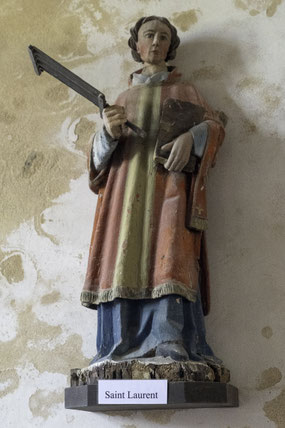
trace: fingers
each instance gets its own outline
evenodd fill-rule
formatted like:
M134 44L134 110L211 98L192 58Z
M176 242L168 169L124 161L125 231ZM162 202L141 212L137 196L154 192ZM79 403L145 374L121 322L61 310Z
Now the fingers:
M114 124L114 126L118 126L121 125L127 121L126 113L124 108L119 106L112 106L103 110L103 119L104 119L108 122Z
M172 148L174 144L174 141L171 142L166 144L162 146L161 145L161 150L166 151L171 151Z
M124 107L123 107L115 105L113 106L112 106L104 108L103 112L103 116L108 117L106 118L111 119L115 117L122 117L127 118L126 115Z
M191 147L191 146L188 141L183 138L183 136L180 136L175 140L168 159L164 166L167 170L177 172L181 172L188 162L190 157Z
M116 105L111 106L107 107L103 110L103 115L104 115L109 118L110 118L117 115L125 116L125 111L124 107Z
M108 133L114 138L119 138L122 132L122 127L127 121L127 119L124 107L116 105L115 105L107 107L103 111L103 118L104 124Z
M114 104L116 105L112 105L107 107L103 109L103 112L108 113L110 113L114 111L119 112L124 112L125 110L126 109L122 106L118 105Z
M182 160L175 158L173 159L168 159L167 163L164 165L167 170L175 172L181 172L185 166L186 166L187 162L186 160Z
M179 152L179 147L177 147L174 143L169 156L169 157L165 165L164 165L166 169L167 169L170 171L177 171L181 169L183 169L184 165L183 152L182 154L180 150Z

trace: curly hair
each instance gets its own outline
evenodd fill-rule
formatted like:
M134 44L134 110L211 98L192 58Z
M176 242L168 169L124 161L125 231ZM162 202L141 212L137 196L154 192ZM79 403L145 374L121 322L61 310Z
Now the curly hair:
M136 44L138 40L138 32L141 26L148 21L157 20L167 25L171 32L171 41L170 45L165 61L171 60L175 58L176 54L176 50L180 43L180 40L177 34L176 28L170 23L168 19L164 17L154 16L150 16L146 17L141 17L136 23L130 30L131 36L128 41L128 44L131 49L132 55L135 61L140 62L144 62L137 51Z

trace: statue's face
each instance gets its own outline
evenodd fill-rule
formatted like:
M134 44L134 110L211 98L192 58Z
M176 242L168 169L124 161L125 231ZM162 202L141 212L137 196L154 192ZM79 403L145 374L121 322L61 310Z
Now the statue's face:
M167 25L157 20L153 20L145 23L141 26L138 32L138 42L136 43L137 51L144 63L155 64L160 64L164 63L168 52L171 41L171 31Z

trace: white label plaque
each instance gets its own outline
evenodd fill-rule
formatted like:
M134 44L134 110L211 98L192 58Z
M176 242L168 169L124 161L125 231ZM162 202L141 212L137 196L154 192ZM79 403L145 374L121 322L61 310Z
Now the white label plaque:
M167 404L167 380L98 380L98 404Z

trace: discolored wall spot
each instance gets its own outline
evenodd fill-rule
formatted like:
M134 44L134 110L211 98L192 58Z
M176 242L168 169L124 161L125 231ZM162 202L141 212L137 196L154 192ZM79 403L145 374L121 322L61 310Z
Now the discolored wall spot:
M133 424L124 424L120 426L122 427L120 428L137 428L137 426Z
M63 84L59 84L57 85L47 89L45 92L45 97L49 102L54 103L59 103L63 102L67 100L69 96L69 88Z
M48 233L44 230L42 226L45 222L45 219L43 214L42 213L39 215L35 215L34 218L34 224L35 230L39 236L42 236L49 239L53 244L58 245L59 245L59 242L57 238L53 235Z
M156 411L144 411L143 413L143 417L148 421L156 423L162 425L166 425L171 421L172 417L176 412L176 410L160 410Z
M276 424L277 428L284 428L285 424L285 389L283 389L281 393L274 399L265 403L263 409L267 418L274 422Z
M86 4L85 12L90 23L96 28L97 28L100 33L104 33L108 32L109 34L112 30L117 31L114 23L117 17L121 15L122 11L113 5L111 8L107 8L100 4L100 1L97 1L95 7L91 4Z
M249 11L249 13L251 16L255 16L259 14L261 12L255 9L253 9Z
M53 291L52 293L45 295L41 298L41 304L46 305L52 304L58 301L59 300L61 295L60 294L58 291Z
M40 217L39 215L39 220L40 224L44 224L46 221L46 219L44 213L41 213ZM50 219L48 220L51 222L54 220Z
M273 0L269 6L268 6L266 10L266 14L268 17L272 17L276 12L277 11L277 7L282 3L282 0Z
M29 178L33 175L40 169L44 159L44 157L43 153L35 151L32 151L27 157L23 167L22 173L23 177L28 178Z
M235 0L235 6L240 9L245 10L247 10L247 5L241 0Z
M274 367L275 368L270 368L262 372L256 389L259 391L267 389L272 387L281 381L282 377L282 374L278 368Z
M125 417L130 417L134 415L136 413L133 411L123 411L119 412L112 411L108 412L104 412L109 416L116 417L118 416Z
M11 393L17 389L19 385L19 377L16 370L14 369L9 369L1 371L0 372L0 398L1 398Z
M66 417L66 421L68 424L72 423L75 419L75 417L71 415L68 415L67 413Z
M175 25L183 32L185 32L189 30L189 28L198 22L197 11L198 10L192 9L189 10L184 12L178 13L174 13L171 18L172 23Z
M285 226L281 219L281 221L280 222L276 222L273 224L272 225L272 231L275 237L278 238L285 235Z
M60 373L68 375L70 367L83 367L89 365L89 359L85 358L82 352L82 338L77 334L70 335L63 344L55 344L53 347L49 346L49 342L60 337L62 330L61 325L53 326L39 320L33 312L32 306L28 306L24 311L18 313L18 328L17 335L13 340L1 344L1 366L4 372L13 367L17 367L22 364L26 364L31 363L41 373L45 372Z
M17 94L17 95L13 100L13 104L16 109L22 109L26 106L26 102L25 98Z
M8 125L12 124L16 119L16 116L13 114L3 110L0 110L0 122L1 122Z
M278 109L281 103L281 97L270 93L270 89L267 94L266 91L264 95L264 100L266 105L268 109L272 112Z
M214 66L205 66L193 71L190 77L190 79L194 81L199 80L219 80L217 79L221 78L221 72Z
M75 143L77 149L78 149L86 153L88 153L87 152L89 148L89 142L90 138L95 132L96 128L95 123L91 121L84 117L76 124L75 131L74 131L78 138L77 139Z
M265 326L261 331L262 336L266 338L266 339L270 339L272 337L273 333L272 328L269 326Z
M236 85L237 91L252 91L261 98L262 104L266 108L267 112L273 113L275 111L279 108L282 101L282 97L280 95L282 89L279 85L271 84L260 78L255 76L247 76L239 81Z
M257 127L253 122L248 119L243 119L243 127L245 131L248 135L251 135L257 132Z
M75 14L67 15L67 13L65 17L61 16L60 31L56 49L59 54L64 57L71 55L84 55L88 52L86 42L86 38L82 34L80 28L81 22L80 18L80 14ZM58 60L60 61L60 57Z
M7 236L21 224L52 205L54 200L60 195L68 191L70 180L78 178L86 169L85 159L78 159L78 154L70 151L62 142L65 136L59 141L57 136L67 115L73 120L88 113L93 108L92 104L88 105L77 97L75 101L68 98L68 89L46 73L40 77L36 76L26 49L29 44L33 42L68 68L72 68L76 62L81 65L89 61L86 37L81 31L82 11L74 11L74 2L67 5L67 1L50 0L46 2L30 0L28 8L25 0L16 0L15 4L7 2L1 7L0 22L1 33L6 35L0 41L1 53L6 60L0 62L1 85L0 116L0 125L4 124L1 131L1 137L4 144L1 150L1 159L5 159L5 164L0 160L1 203L0 208L0 236ZM41 175L34 173L40 158L27 157L33 152L38 155L41 151L44 156L40 171ZM29 179L29 186L26 181L23 177ZM64 110L61 101L65 101ZM45 97L47 93L49 103Z
M9 256L1 262L0 267L0 271L10 284L15 283L17 283L23 281L24 277L24 271L22 262L22 258L20 254L16 254Z
M61 391L60 393L54 392L48 392L44 390L39 390L29 397L29 407L34 417L43 417L41 418L46 419L53 414L52 406L58 404L63 403L63 395Z
M237 89L240 90L249 89L259 86L263 83L262 80L256 77L252 76L247 76L239 81L236 86Z
M276 12L278 7L282 2L284 0L235 0L235 4L236 8L241 9L248 12L251 16L255 16L261 13L262 12L266 12L267 17L272 17Z

